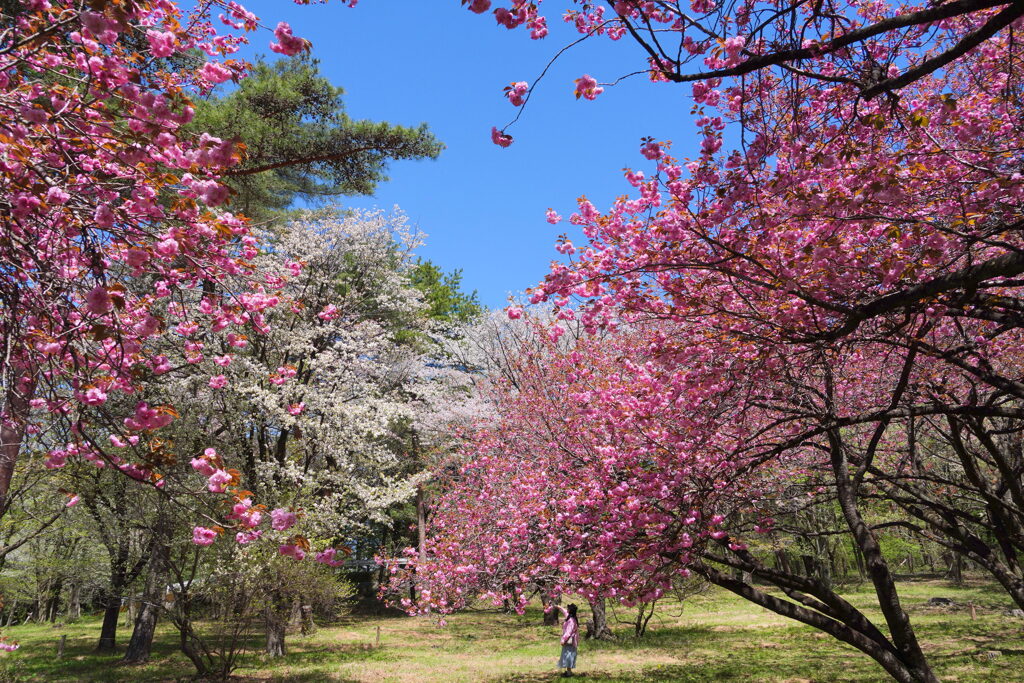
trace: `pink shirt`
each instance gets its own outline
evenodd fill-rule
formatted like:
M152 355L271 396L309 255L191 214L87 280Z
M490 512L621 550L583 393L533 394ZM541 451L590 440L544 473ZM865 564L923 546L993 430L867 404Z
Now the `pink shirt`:
M566 619L563 623L561 641L561 645L570 645L574 647L578 647L578 626L577 619Z

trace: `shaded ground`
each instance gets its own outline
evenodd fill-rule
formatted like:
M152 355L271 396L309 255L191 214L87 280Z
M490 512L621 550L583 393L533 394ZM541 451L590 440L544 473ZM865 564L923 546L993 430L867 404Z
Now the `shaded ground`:
M245 656L237 680L300 683L319 681L398 681L409 683L436 681L502 681L508 683L537 683L557 680L558 627L542 627L539 608L520 616L486 612L470 612L449 617L447 627L427 618L349 618L306 637L288 637L289 656L273 661L254 653ZM628 626L612 624L622 636L616 642L581 643L578 680L629 683L724 681L885 681L887 676L870 659L810 628L782 618L723 592L713 591L682 604L660 606L645 638L631 638ZM956 589L941 581L902 582L900 592L940 676L944 681L1024 681L1024 619L1004 615L1010 603L995 587L980 585ZM152 662L144 667L122 667L115 656L100 656L92 653L99 630L99 619L88 619L74 625L15 626L4 633L22 644L21 651L0 655L0 681L172 681L189 679L194 669L177 650L175 634L162 626ZM863 589L847 593L854 604L872 612L873 596ZM928 597L952 597L956 606L928 606ZM56 644L61 634L68 636L64 659L56 660ZM974 602L976 617L973 621L967 603ZM119 636L126 641L130 629L123 628ZM620 610L618 616L628 618L632 612ZM375 646L378 626L382 644Z

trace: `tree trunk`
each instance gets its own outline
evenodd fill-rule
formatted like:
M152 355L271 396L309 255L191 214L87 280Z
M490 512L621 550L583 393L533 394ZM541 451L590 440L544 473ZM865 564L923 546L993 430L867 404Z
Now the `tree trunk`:
M588 600L592 614L592 620L590 626L590 637L597 639L606 640L613 639L614 635L608 626L607 621L605 598L594 599Z
M286 626L286 621L282 619L273 606L268 606L265 610L266 640L266 653L272 657L280 657L286 654L285 644Z
M122 661L128 664L141 664L147 662L151 653L152 645L159 614L159 597L155 600L148 597L144 602L135 621L133 631L126 652Z
M649 603L640 603L634 624L634 633L635 637L640 638L644 636L655 611L656 600Z
M59 605L60 599L63 589L62 581L58 580L51 589L50 597L48 601L46 612L47 612L47 620L51 623L55 622L59 613Z
M29 403L33 396L35 389L34 379L26 383L19 381L19 373L13 372L8 365L3 370L12 374L5 404L7 419L0 420L0 519L5 514L9 503L8 496L11 482L25 432L30 409Z
M301 598L295 597L292 602L289 615L287 630L292 633L298 632L302 626Z
M168 577L168 566L170 551L171 522L161 500L154 528L154 538L151 546L142 606L135 620L133 631L126 652L122 661L127 664L141 664L147 662L150 656L160 611L166 596Z
M855 540L854 541L851 536L851 541L853 548L853 554L858 572L859 577L862 582L866 580L866 568L864 562L863 556Z
M417 489L416 501L417 519L418 543L419 558L422 564L426 562L426 517L425 498L422 484L418 484Z
M557 625L559 620L559 612L556 607L561 602L560 598L552 600L542 591L541 596L542 604L545 609L543 613L543 625L548 626Z
M776 567L780 570L787 573L791 573L791 569L788 555L786 550L782 549L776 549L775 552Z
M869 526L864 520L858 506L859 501L858 480L850 475L845 446L838 431L834 429L828 432L832 470L836 481L837 500L848 527L857 546L863 554L867 573L874 587L880 609L888 627L891 639L898 653L899 660L912 680L924 683L938 683L938 679L932 671L922 651L909 617L901 605L894 579L876 538Z
M70 587L67 612L67 621L76 621L81 618L81 588L79 584L75 583Z
M194 665L197 671L197 677L201 679L212 673L208 664L204 645L196 636L192 628L190 617L191 611L191 596L179 596L179 612L174 619L175 624L179 631L180 641L180 647L182 651Z
M164 557L168 551L167 546L158 541L153 546L150 571L147 577L142 604L134 623L133 631L126 651L122 661L127 664L141 664L147 662L150 656L161 606L165 597L166 583L166 571L163 563Z
M964 585L963 572L963 558L959 553L955 553L953 561L952 572L953 581L956 586L961 587Z
M309 635L316 632L317 628L313 616L313 607L310 605L303 605L301 608L301 631L302 635Z
M102 624L100 638L96 650L99 653L111 653L115 651L116 647L116 634L120 613L120 607L121 601L119 596L108 594L106 598L103 602L104 606L104 615Z
M513 614L516 610L516 606L509 597L504 597L502 604L502 609L505 614ZM503 589L506 596L510 596L515 595L515 583L508 582L504 584Z
M138 611L138 600L133 596L128 598L127 603L127 607L125 611L126 619L126 624L134 624Z
M867 629L853 628L859 620L855 618L856 614L838 614L842 622L815 610L809 609L800 604L783 599L757 589L750 585L735 580L730 575L703 563L696 563L691 566L696 572L713 583L778 614L804 623L831 635L838 640L850 644L874 659L899 683L936 683L937 679L932 675L923 676L916 672L903 661L898 651L889 643L878 637Z

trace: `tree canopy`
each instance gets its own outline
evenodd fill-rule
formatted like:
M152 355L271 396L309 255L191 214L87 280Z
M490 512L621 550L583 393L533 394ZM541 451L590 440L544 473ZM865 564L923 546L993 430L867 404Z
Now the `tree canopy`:
M291 208L297 200L313 205L344 195L372 195L378 184L386 181L388 167L392 161L436 158L444 147L423 124L415 128L349 118L343 104L343 90L320 75L317 61L306 54L268 62L260 58L238 86L223 94L214 93L196 103L196 114L188 129L242 142L246 149L241 163L222 179L234 192L232 208L259 220L271 212Z

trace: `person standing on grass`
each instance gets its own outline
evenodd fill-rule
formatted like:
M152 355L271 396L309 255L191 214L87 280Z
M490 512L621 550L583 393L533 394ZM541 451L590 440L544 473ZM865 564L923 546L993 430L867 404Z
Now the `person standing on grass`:
M564 668L563 677L573 676L572 671L576 666L579 630L576 604L569 604L567 608L557 605L564 619L562 627L561 643L562 647L559 663L559 668Z

